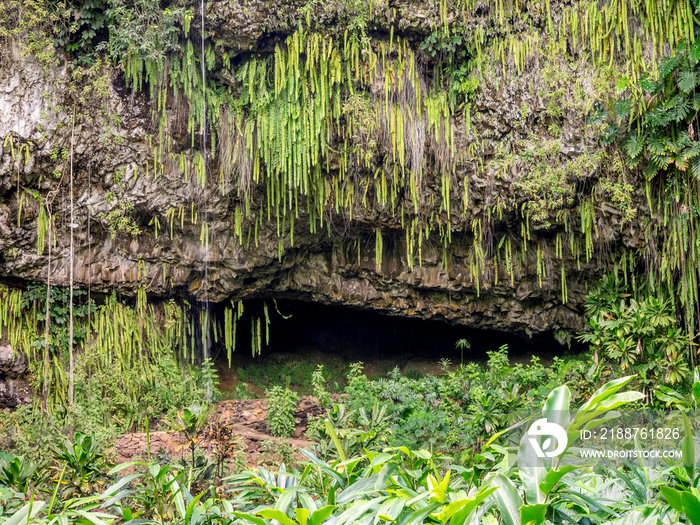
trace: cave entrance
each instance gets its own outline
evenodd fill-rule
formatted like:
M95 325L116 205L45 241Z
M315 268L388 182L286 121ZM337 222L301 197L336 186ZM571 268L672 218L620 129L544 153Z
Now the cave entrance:
M553 357L570 354L580 348L571 349L557 342L551 332L529 337L525 334L473 329L438 321L385 315L374 311L295 300L245 300L244 311L254 315L266 304L269 316L269 341L258 356L252 357L250 321L244 316L239 327L236 346L229 369L226 351L220 343L212 352L220 380L220 389L226 397L241 396L246 388L257 395L264 394L264 388L289 382L305 393L310 390L310 376L317 364L323 364L331 381L342 382L352 362L363 361L365 374L371 378L382 377L397 366L404 374L415 376L441 372L440 361L446 358L454 365L473 361L485 363L488 358L487 352L499 349L503 345L508 345L510 363L528 363L533 355L538 356L544 364L550 363ZM461 351L455 344L463 339L469 342L471 348Z

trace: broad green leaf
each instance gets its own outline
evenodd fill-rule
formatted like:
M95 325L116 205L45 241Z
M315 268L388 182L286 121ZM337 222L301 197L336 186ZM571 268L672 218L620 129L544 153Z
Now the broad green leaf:
M243 519L247 520L258 525L269 525L263 519L255 516L253 514L241 512L233 512L232 514L237 517Z
M681 493L681 502L683 509L683 511L693 525L700 525L700 502L696 496L690 492L685 491Z
M520 509L523 505L523 501L517 489L511 480L501 473L497 473L491 479L491 484L498 488L490 495L501 513L503 525L520 525Z
M432 513L437 509L443 505L439 503L433 503L421 508L416 510L404 518L399 521L400 525L411 525L417 523L423 523L424 519Z
M664 515L654 508L647 516L646 513L636 510L632 510L626 513L623 517L613 520L605 521L605 525L656 525L659 523L664 523L662 520Z
M326 429L331 438L342 461L346 461L347 459L343 448L340 442L336 432L331 423L327 418L324 422Z
M370 467L379 466L377 465L382 465L393 458L394 456L393 455L388 453L383 452L378 454L372 459L372 460L369 466Z
M698 76L693 70L684 69L678 74L677 84L679 88L682 91L687 94L694 90L694 89L698 84Z
M472 513L483 500L493 493L498 490L498 487L488 487L483 489L473 496L464 500L460 500L463 504L461 508L455 512L450 521L450 525L463 525Z
M291 489L286 489L282 494L277 500L274 506L275 509L286 513L290 505L296 498L297 492L296 487Z
M498 520L493 516L489 514L484 516L483 516L481 520L481 525L498 525Z
M595 409L599 403L612 396L629 383L635 376L625 376L605 384L594 393L589 400L580 407L577 416L580 414L582 415L587 411ZM575 420L572 425L576 425L576 420Z
M378 475L374 474L366 478L360 478L354 483L339 494L336 500L337 503L342 504L346 504L362 496L376 491L375 485Z
M201 493L192 499L192 500L187 506L185 513L185 520L187 520L191 517L196 506L198 502L206 493L207 492L201 492Z
M536 504L534 505L523 505L521 508L521 525L541 525L545 520L546 511L549 506L548 504Z
M390 522L394 522L404 508L406 501L405 499L396 497L391 497L384 501L377 511L377 518ZM375 524L379 520L375 519Z
M112 497L107 500L103 505L106 508L110 507L119 501L123 498L133 494L137 491L130 489L126 489L121 491Z
M314 513L318 508L312 496L304 492L299 492L298 497L302 507L306 509L311 513Z
M628 391L610 396L609 398L602 401L597 405L596 410L608 411L616 408L622 405L630 403L644 398L645 396L641 392L635 391Z
M683 465L690 479L693 479L695 467L695 451L692 428L689 420L686 414L683 413L685 436L682 443Z
M327 474L333 478L338 482L339 487L344 487L345 483L344 479L334 470L316 456L311 452L304 449L299 449L300 453L305 456L309 459L322 470Z
M359 518L365 514L371 514L373 518L376 512L376 510L386 498L386 496L381 496L370 500L358 502L355 506L350 507L337 517L334 525L343 525L347 523L357 524Z
M644 145L644 137L634 133L626 140L622 144L623 149L625 150L630 158L634 159L638 157L642 150Z
M664 486L660 487L660 491L663 496L667 501L672 508L679 512L683 512L683 509L681 501L681 492L677 490L670 487Z
M109 498L113 494L114 494L122 487L127 484L132 480L140 477L142 474L133 474L123 477L118 481L106 489L101 495L101 499L105 499Z
M3 525L22 525L28 523L37 514L41 511L44 505L43 501L35 500L37 501L31 501L26 504L5 521Z
M108 525L108 523L100 518L98 514L84 511L84 510L79 509L75 511L77 515L81 516L90 522L95 525ZM102 516L107 516L114 518L108 515L102 514Z
M273 519L277 521L282 525L297 525L294 521L289 518L285 513L280 510L276 509L263 509L255 512L255 513L263 518L268 519Z
M700 401L700 382L695 382L692 386L692 394L693 400L697 402ZM699 180L700 178L700 161L696 161L694 164L693 168L695 171L695 166L698 166L698 174L693 173Z
M143 462L127 462L116 466L109 471L107 475L111 476L127 468L134 466L143 466L147 464Z
M613 107L613 111L618 118L624 118L630 115L633 107L633 103L629 100L626 99L622 100L616 100Z
M551 391L544 405L542 413L546 417L548 422L558 424L564 428L569 425L570 391L566 384Z
M652 136L647 143L648 150L652 155L661 156L666 153L666 144L662 137Z
M184 498L180 487L177 481L177 478L173 477L170 481L166 486L170 486L170 488L176 508L181 518L184 518L186 512L186 508Z
M432 455L428 450L422 449L417 450L413 451L413 455L414 455L422 459L427 460L431 459Z
M336 505L327 505L314 512L311 516L309 521L309 525L320 525L339 507Z
M309 510L305 508L297 508L295 509L295 513L296 521L297 521L299 525L307 525L308 522Z
M540 489L545 496L548 496L551 491L555 486L559 482L563 476L572 471L577 469L582 468L582 466L576 465L567 465L559 469L553 469L548 472L547 473L544 480L540 485Z

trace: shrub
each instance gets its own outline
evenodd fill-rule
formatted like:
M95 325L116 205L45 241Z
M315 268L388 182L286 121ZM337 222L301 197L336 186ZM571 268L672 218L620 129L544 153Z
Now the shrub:
M669 300L661 300L652 296L631 298L624 291L614 276L608 275L586 299L586 312L589 317L588 326L589 330L578 337L582 341L589 344L594 352L594 361L600 368L609 366L616 372L623 374L633 370L639 374L641 384L648 387L661 381L673 385L687 380L691 376L688 361L688 354L691 347L691 338L679 325Z
M268 412L267 419L269 424L271 435L278 437L289 437L293 433L294 427L294 412L300 397L288 388L284 388L280 386L276 386L266 391L266 395L268 399Z

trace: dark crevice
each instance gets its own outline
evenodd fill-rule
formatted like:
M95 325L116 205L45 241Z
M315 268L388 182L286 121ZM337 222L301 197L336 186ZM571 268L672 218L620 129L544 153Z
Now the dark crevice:
M508 345L510 359L515 362L528 362L533 354L548 362L552 357L581 352L582 348L573 343L571 349L559 343L551 332L529 336L525 334L473 329L435 321L385 315L371 311L292 300L277 300L275 309L273 301L268 300L270 323L269 329L270 339L262 354L283 353L310 354L322 353L334 355L349 361L391 359L402 361L413 359L435 359L448 358L454 363L459 363L462 357L461 351L456 348L456 341L466 339L472 347L464 350L464 361L486 361L488 351L496 350L503 345ZM250 355L250 320L245 315L239 323L236 354ZM262 311L262 300L244 302L244 311L258 317ZM226 360L226 352L220 344L213 353L218 362Z

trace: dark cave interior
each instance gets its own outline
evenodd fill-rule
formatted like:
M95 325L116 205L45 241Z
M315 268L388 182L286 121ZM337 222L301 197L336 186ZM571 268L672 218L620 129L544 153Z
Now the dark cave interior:
M534 354L547 363L552 357L578 353L583 349L573 339L571 348L558 342L551 332L532 335L470 328L439 321L385 315L377 312L296 300L279 299L275 300L253 300L244 302L244 311L249 315L261 315L263 302L267 301L270 320L269 331L269 343L263 347L263 355L277 353L319 353L335 355L349 361L391 359L402 361L413 359L438 359L447 358L458 364L462 358L466 361L487 361L487 353L507 344L511 362L528 362ZM235 354L249 353L250 345L250 322L244 314L238 334ZM219 345L212 353L216 361L226 360L226 351ZM468 341L471 347L462 352L455 343L462 339Z

